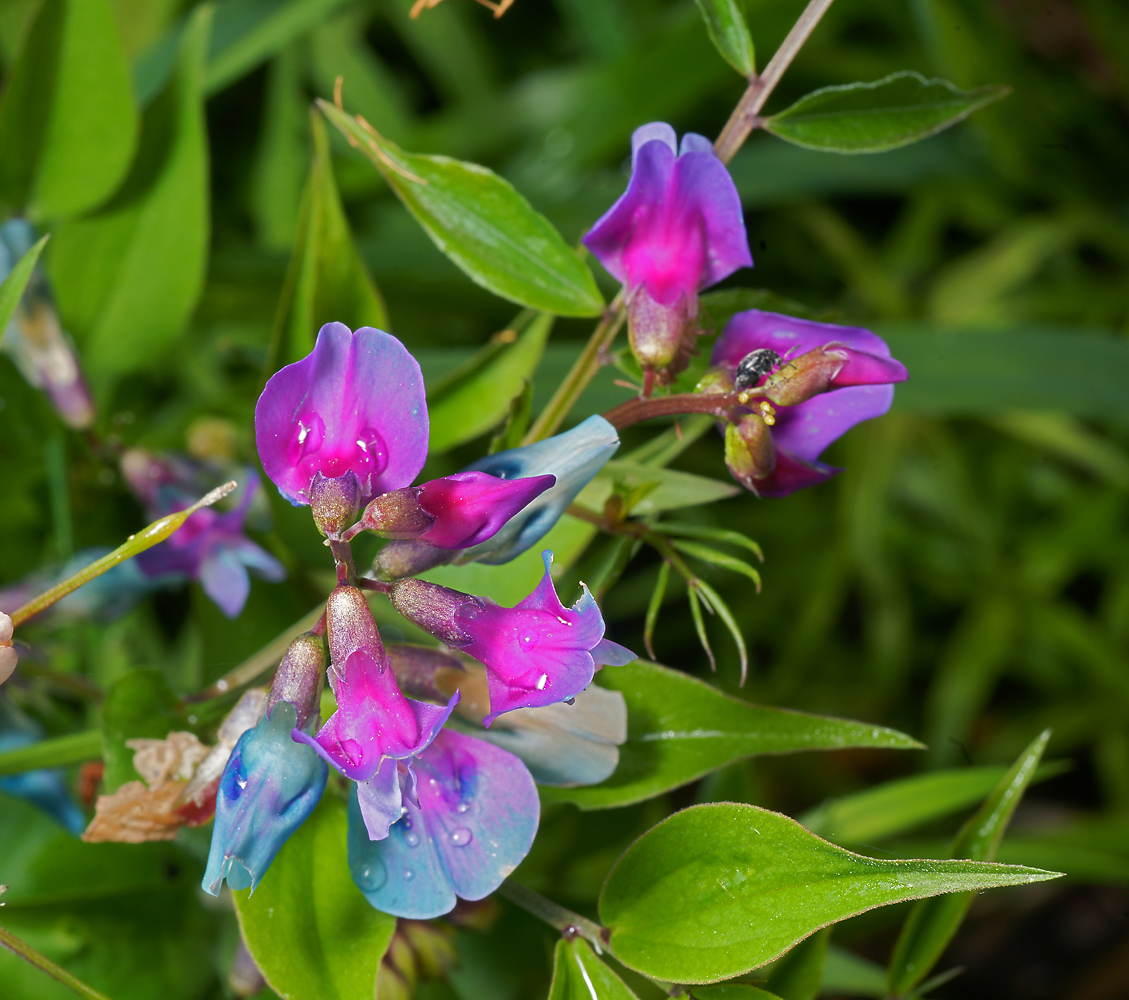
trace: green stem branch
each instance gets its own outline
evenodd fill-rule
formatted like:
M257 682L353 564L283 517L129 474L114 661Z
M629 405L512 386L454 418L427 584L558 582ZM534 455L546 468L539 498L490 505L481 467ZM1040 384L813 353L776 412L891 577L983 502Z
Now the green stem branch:
M0 944L11 952L64 985L86 1000L111 1000L105 994L89 986L20 939L0 926Z
M559 905L529 888L507 879L498 890L500 895L558 930L563 934L573 937L582 937L590 943L599 955L608 946L609 934L606 928Z

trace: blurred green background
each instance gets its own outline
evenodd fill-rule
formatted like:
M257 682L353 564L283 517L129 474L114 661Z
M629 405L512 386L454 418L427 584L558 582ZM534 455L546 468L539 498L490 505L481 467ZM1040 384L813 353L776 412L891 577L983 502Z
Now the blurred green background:
M945 961L968 969L935 997L1112 1000L1129 992L1129 106L1129 9L1114 0L838 0L768 104L777 111L812 89L912 69L969 87L1007 83L1014 94L947 132L892 153L853 157L811 152L756 133L731 166L743 200L756 266L725 285L771 289L833 320L878 329L911 370L889 416L851 431L825 458L847 470L828 485L777 501L740 495L691 512L704 522L743 530L764 545L763 594L723 570L707 574L742 622L753 660L742 698L892 725L930 744L923 753L860 751L745 761L659 801L602 814L552 806L525 876L530 885L586 912L618 851L673 806L736 798L795 815L831 797L928 768L1008 763L1042 727L1055 728L1048 756L1070 761L1070 770L1031 789L999 858L1063 870L1071 879L982 898ZM652 119L716 136L743 84L711 47L692 0L518 0L500 20L469 0L448 0L412 21L409 0L225 0L194 82L177 87L176 53L193 5L173 0L112 0L140 115L140 152L123 188L75 212L43 195L42 228L58 231L46 257L65 324L91 359L103 441L179 450L215 432L233 457L254 462L251 417L267 358L310 160L309 103L343 77L344 105L406 148L483 162L509 179L574 242L623 189L631 129ZM291 569L287 584L254 583L247 610L230 623L194 587L158 596L112 624L82 623L40 637L51 668L105 684L136 665L161 666L183 692L215 679L303 614L325 593L327 561L307 516L272 497L273 527L256 537ZM118 887L101 901L75 887L33 899L20 918L28 939L71 966L109 961L99 942L116 941L107 989L115 998L220 996L233 927L195 902L191 844L146 858L169 878ZM106 449L63 427L45 401L0 356L0 585L90 545L114 545L143 521ZM438 252L367 162L332 134L333 167L356 241L386 303L390 327L437 377L512 320L516 309L474 285ZM508 910L490 933L459 931L460 971L420 995L477 1000L545 996L552 932ZM612 636L637 649L658 561L641 554L604 601ZM150 213L155 236L143 260L120 263L113 241L84 242L84 212ZM683 595L672 585L655 640L661 661L707 676ZM108 269L131 266L143 295L114 322L103 299L72 282L86 256ZM591 328L587 321L559 320L535 383L534 406L544 404ZM30 684L20 697L53 733L93 723L93 705ZM745 6L762 65L803 7L793 0L748 0ZM843 924L834 939L881 963L896 933L897 908ZM0 7L0 70L8 74L34 2L7 0ZM674 465L726 480L720 442L707 435ZM901 854L944 850L950 822L874 848ZM583 398L583 415L627 398L606 371ZM719 627L717 683L737 694L737 656ZM157 210L148 178L175 154L184 160ZM429 471L446 472L483 452L488 436L432 460ZM0 995L53 997L29 977ZM573 575L591 574L606 552L597 541ZM191 129L193 85L206 97L202 129ZM146 938L146 907L159 914L160 936ZM181 130L170 154L160 140L172 121Z

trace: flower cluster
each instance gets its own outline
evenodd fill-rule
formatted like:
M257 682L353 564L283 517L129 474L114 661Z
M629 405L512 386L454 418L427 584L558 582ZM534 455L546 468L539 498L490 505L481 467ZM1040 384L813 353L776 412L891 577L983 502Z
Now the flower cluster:
M236 743L218 785L215 828L204 887L215 894L225 879L232 888L254 888L288 836L310 815L323 791L330 767L350 783L348 858L354 879L374 906L403 917L424 918L448 912L458 898L476 900L492 892L530 849L540 816L537 792L528 768L511 751L446 727L462 692L439 693L434 674L459 662L437 652L428 660L408 656L399 672L381 637L363 589L383 591L396 609L433 635L486 666L490 708L477 716L488 725L503 713L572 701L585 690L599 665L629 662L635 655L604 638L603 618L587 590L571 609L559 602L549 571L552 554L545 553L545 576L530 596L512 608L415 578L422 569L452 560L508 561L535 544L616 449L616 431L599 417L553 439L495 455L453 475L412 485L427 459L428 418L420 366L397 339L372 327L352 331L336 322L321 328L313 353L270 378L256 407L256 440L264 470L289 502L309 507L337 562L338 580L316 632L296 639L275 676L264 717ZM245 552L218 520L204 525L185 543L185 557L201 567L213 553ZM356 576L349 541L365 530L387 539L370 577ZM327 677L337 708L318 726L322 675ZM405 696L400 676L416 696Z

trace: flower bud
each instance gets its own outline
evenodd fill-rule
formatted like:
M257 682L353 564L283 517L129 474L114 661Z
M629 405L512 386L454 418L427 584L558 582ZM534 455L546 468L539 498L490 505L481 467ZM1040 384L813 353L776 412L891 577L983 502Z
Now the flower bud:
M417 538L435 523L435 517L427 512L419 502L420 487L410 487L389 492L376 497L365 509L358 527L375 532L388 538L404 540Z
M313 476L309 489L310 507L315 523L322 534L328 538L337 539L356 518L362 497L356 476L350 471L339 477L325 477L319 472Z
M645 369L662 370L670 366L683 367L692 349L697 333L695 322L697 307L697 295L682 295L671 305L664 305L651 298L645 286L640 286L632 295L628 303L627 316L630 346L635 357ZM675 364L680 359L683 365Z
M741 418L738 422L727 425L725 432L725 460L733 476L746 487L756 492L754 481L772 475L776 465L776 454L770 430L764 419L758 414L750 414Z
M393 584L388 597L394 608L402 615L430 634L444 642L456 646L464 645L471 641L471 636L455 622L462 609L484 609L487 603L482 599L436 584L416 579L402 579Z
M383 643L364 594L359 588L351 586L338 586L331 594L327 602L326 613L326 630L331 659L335 669L339 669L351 653L359 649L364 649L379 659L385 657Z
M311 633L305 633L292 641L275 674L266 705L267 715L280 702L288 702L295 707L297 715L296 727L304 730L311 719L317 714L320 700L321 686L325 668L325 652L322 640Z
M7 614L0 612L0 684L4 683L12 674L18 662L18 654L14 648L12 639L14 631L11 619Z
M418 540L393 540L384 546L373 561L372 572L377 579L388 581L414 576L427 570L451 561L455 554L453 550L440 549Z
M407 643L390 643L387 650L397 681L403 691L410 697L446 702L459 688L459 681L465 677L465 671L461 660L433 648Z

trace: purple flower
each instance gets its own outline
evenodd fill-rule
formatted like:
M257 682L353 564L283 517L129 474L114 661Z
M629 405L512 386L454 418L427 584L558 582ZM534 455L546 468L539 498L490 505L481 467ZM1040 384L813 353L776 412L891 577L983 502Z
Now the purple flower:
M487 668L491 712L482 720L487 727L500 714L519 708L549 705L572 698L590 684L597 666L632 662L636 654L603 637L605 627L599 608L586 587L577 603L570 609L563 606L556 594L550 574L552 553L545 552L545 575L535 590L513 608L502 607L489 600L414 579L402 580L392 585L389 597L399 612L435 636L481 661Z
M348 861L355 882L375 908L403 918L428 919L450 912L459 897L478 901L493 892L529 852L539 823L539 798L532 777L518 758L502 749L460 733L444 730L413 762L396 764L393 774L406 811L380 839L373 840L365 826L360 791L351 799L349 815Z
M825 448L857 423L887 413L893 401L894 383L906 380L906 368L892 357L884 340L866 329L826 324L758 310L735 314L714 347L711 362L735 373L742 360L754 351L765 349L778 353L783 359L775 374L768 372L758 380L762 386L770 379L779 384L766 397L780 404L774 409L770 439L775 451L774 462L759 459L757 472L736 474L738 479L762 496L782 496L828 479L841 470L817 461ZM734 433L739 433L755 455L758 451L756 444L763 435L755 421L746 417L727 433L727 453Z
M313 353L279 371L268 382L255 408L256 443L265 472L293 505L309 505L315 498L315 481L338 480L340 490L362 505L378 494L408 486L422 468L427 454L428 424L423 378L418 364L396 337L366 326L354 332L339 322L321 327Z
M191 515L182 527L167 540L136 556L137 566L151 579L177 577L198 580L206 593L228 617L235 618L241 611L250 592L249 569L268 581L277 582L286 578L286 570L278 561L244 535L244 523L259 486L258 476L247 469L245 486L238 506L227 511L204 508ZM198 484L206 472L201 466L175 456L161 458L133 449L122 458L123 474L133 490L145 504L150 517L157 518L184 509L197 499L202 489Z
M611 274L625 286L628 297L628 320L633 352L645 367L661 368L674 361L697 314L697 292L752 264L739 196L725 165L717 158L709 141L698 134L685 134L679 151L674 130L666 123L651 123L636 130L632 139L632 174L626 191L583 239L585 244Z
M361 806L372 829L386 828L400 813L399 789L388 777L395 774L395 762L417 755L433 740L459 701L457 692L444 707L406 698L401 691L363 594L357 587L339 586L330 596L325 614L331 661L328 677L339 706L315 737L294 728L293 739L310 744L327 762L344 775L360 784Z
M555 475L545 475L507 481L480 471L464 471L417 486L382 494L370 503L355 530L362 528L400 539L413 538L442 549L461 549L477 545L492 537L517 513L556 483Z

